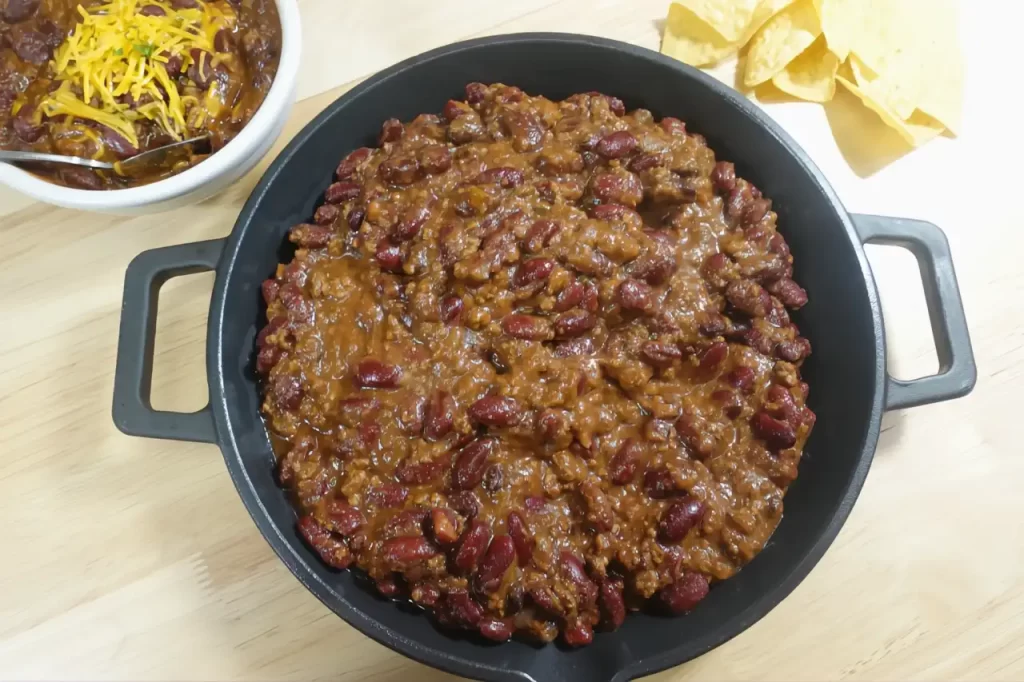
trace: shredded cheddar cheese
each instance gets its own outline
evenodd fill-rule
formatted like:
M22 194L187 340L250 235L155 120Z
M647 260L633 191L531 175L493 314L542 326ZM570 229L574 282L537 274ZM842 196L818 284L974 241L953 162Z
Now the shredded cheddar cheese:
M58 49L51 63L52 72L59 85L42 103L39 114L50 116L66 115L108 126L135 146L140 145L135 123L145 120L152 121L174 139L181 140L205 121L198 97L180 94L177 84L166 68L169 60L179 60L182 72L193 63L191 50L197 49L206 55L199 64L200 68L211 68L216 58L215 37L220 30L232 27L236 18L224 3L202 2L193 8L175 9L162 0L111 0L106 3L78 9L81 19L72 33ZM159 9L140 13L145 6Z

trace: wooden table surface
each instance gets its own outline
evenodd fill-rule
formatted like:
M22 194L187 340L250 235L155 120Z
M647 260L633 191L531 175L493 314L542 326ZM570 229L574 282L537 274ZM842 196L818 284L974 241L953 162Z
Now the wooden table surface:
M144 249L226 235L262 167L213 200L168 214L134 218L101 216L44 206L0 188L0 321L0 428L3 434L0 484L0 679L273 680L453 680L374 643L333 615L295 580L262 539L241 503L215 446L127 438L112 426L110 408L123 274L130 259ZM721 648L651 679L1024 679L1024 455L1018 387L1024 378L1024 224L1019 107L1012 106L1023 12L1019 0L963 0L961 25L968 72L964 133L957 140L940 139L912 153L845 92L827 106L775 102L764 106L810 152L851 210L929 219L944 227L952 246L979 367L978 388L963 400L886 415L877 455L855 510L828 554L796 591L762 621ZM454 40L502 32L557 30L609 36L656 49L668 0L521 0L517 2L373 0L299 0L304 21L304 73L287 138L354 82L398 60ZM208 400L204 369L205 324L212 274L173 280L161 297L153 403L166 409L195 410ZM886 314L891 370L903 378L930 373L937 367L917 269L906 251L871 247L870 252Z

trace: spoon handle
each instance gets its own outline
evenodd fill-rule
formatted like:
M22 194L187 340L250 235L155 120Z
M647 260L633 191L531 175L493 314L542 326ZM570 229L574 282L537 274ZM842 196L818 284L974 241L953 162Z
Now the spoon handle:
M24 151L0 150L0 162L50 162L103 170L110 170L114 168L113 164L106 162L78 157L36 152Z

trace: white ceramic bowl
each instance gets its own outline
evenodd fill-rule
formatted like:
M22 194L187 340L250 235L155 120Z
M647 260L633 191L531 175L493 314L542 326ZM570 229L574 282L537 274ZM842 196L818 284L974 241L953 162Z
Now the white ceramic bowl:
M60 206L100 212L127 214L151 213L196 203L217 193L250 171L268 151L282 130L293 105L301 50L301 27L297 0L275 0L279 13L282 31L281 55L276 77L263 103L247 125L224 147L199 164L171 177L143 186L114 190L87 190L70 188L49 182L10 164L0 162L0 183L41 201Z

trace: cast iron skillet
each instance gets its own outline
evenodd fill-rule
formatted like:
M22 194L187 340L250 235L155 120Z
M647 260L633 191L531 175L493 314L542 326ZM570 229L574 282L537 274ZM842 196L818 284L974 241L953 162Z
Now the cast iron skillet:
M479 39L440 48L387 69L341 97L311 123L282 151L253 192L228 238L146 251L131 263L126 274L112 417L125 434L218 443L240 496L266 539L297 578L332 610L370 637L421 662L466 676L494 680L627 680L681 663L712 649L752 625L794 589L825 552L847 517L864 480L876 446L882 412L960 397L974 386L976 369L947 241L936 225L910 220L848 215L819 171L790 137L744 98L700 72L645 49L598 38L558 34L524 34ZM509 83L553 99L595 89L622 98L629 109L645 107L657 116L676 115L771 198L796 263L795 278L808 290L811 302L794 317L815 348L803 371L818 418L797 479L785 500L785 517L766 549L737 576L714 586L706 600L688 616L670 619L634 613L617 632L598 634L593 645L577 650L512 642L499 646L441 632L422 614L376 597L352 573L328 570L295 533L295 514L275 481L272 452L259 413L259 392L253 369L254 337L264 322L260 284L284 257L287 229L310 218L340 159L355 147L374 144L380 124L390 116L407 120L422 112L439 112L448 98L462 98L464 84L473 81ZM154 411L149 400L158 289L168 278L206 270L216 271L208 329L207 360L211 405L191 415ZM862 243L896 244L912 251L919 262L941 368L938 375L902 382L886 375L884 333L876 289Z

